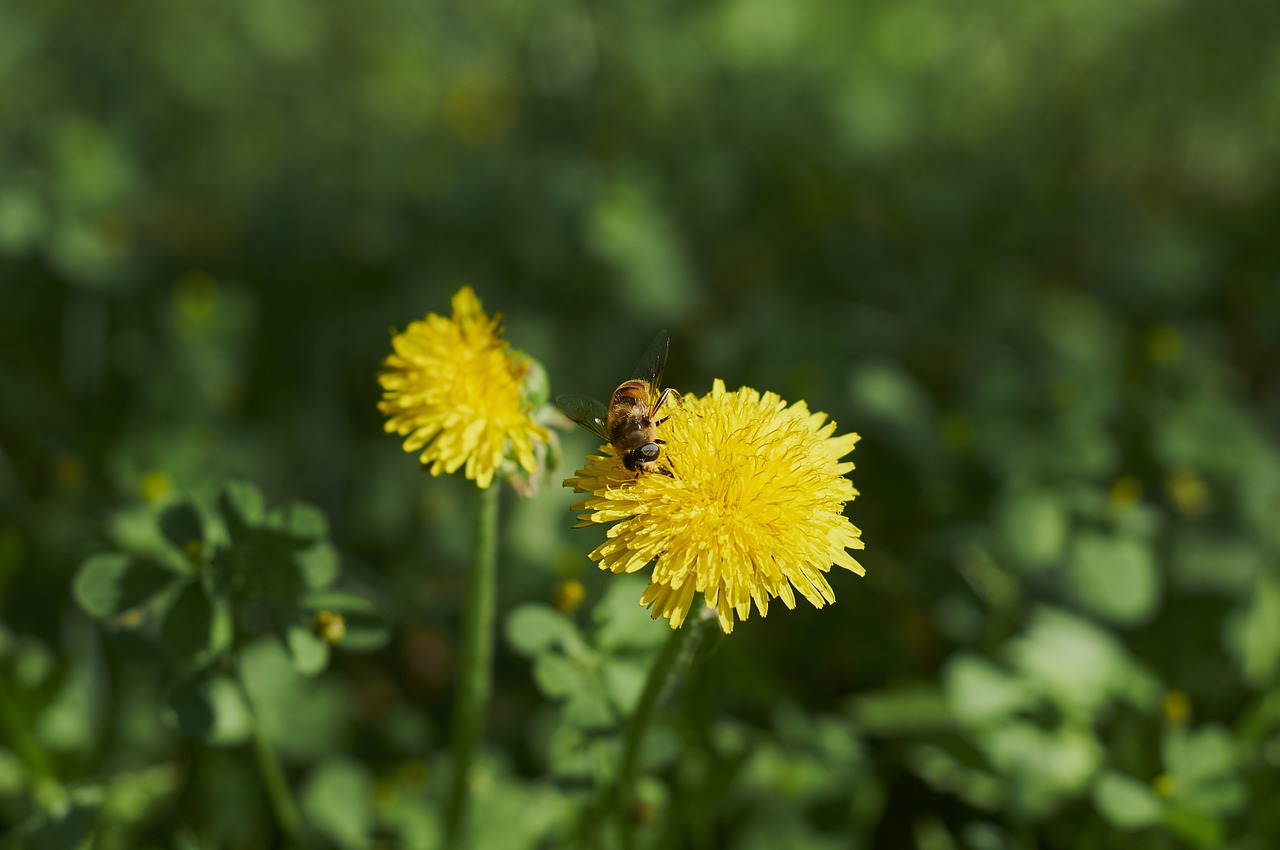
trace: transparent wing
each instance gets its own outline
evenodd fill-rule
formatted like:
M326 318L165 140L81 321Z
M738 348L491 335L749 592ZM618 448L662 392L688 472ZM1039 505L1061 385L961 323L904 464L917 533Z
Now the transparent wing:
M649 383L651 395L655 395L660 392L662 377L669 350L669 336L665 329L658 333L641 358L632 377L634 379L641 379Z
M560 410L571 419L597 436L604 442L609 442L606 432L607 408L603 403L592 397L581 395L561 395L556 398L556 403Z

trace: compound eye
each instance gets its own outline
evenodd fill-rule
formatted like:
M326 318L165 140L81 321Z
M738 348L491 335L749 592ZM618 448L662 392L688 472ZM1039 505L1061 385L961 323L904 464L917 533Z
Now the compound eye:
M654 443L650 443L641 447L639 450L640 457L645 461L655 461L659 457L660 451L660 447Z

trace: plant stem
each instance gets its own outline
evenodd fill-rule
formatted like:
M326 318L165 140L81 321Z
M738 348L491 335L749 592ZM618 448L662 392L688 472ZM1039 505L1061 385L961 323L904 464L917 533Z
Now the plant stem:
M466 845L467 814L471 783L471 770L475 749L486 725L491 689L495 610L498 499L499 483L494 482L490 487L479 489L474 520L472 561L467 579L466 599L462 626L460 671L454 707L453 726L453 746L454 762L453 783L446 813L446 847L456 850Z
M645 734L663 698L669 691L680 669L689 658L696 647L702 628L702 620L695 618L694 622L682 628L673 630L652 664L644 689L626 731L623 754L618 776L615 805L621 828L623 846L629 850L634 846L634 826L632 805L635 797L634 786L639 763L639 756Z
M275 750L266 735L250 693L241 675L238 682L246 704L252 729L254 753L264 785L278 824L290 847L304 847L302 821L295 803L283 769Z

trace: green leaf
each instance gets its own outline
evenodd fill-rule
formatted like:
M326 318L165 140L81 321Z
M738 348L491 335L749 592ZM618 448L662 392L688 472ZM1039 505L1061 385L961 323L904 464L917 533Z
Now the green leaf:
M1020 809L1030 815L1045 815L1055 811L1065 800L1081 792L1092 779L1102 761L1104 751L1090 729L1072 725L1063 725L1053 730L1045 730L1030 722L1015 720L986 730L979 735L978 743L997 774L1005 780Z
M646 584L645 580L637 576L620 576L609 582L607 593L593 612L593 618L598 626L594 635L595 644L601 651L614 652L637 649L642 650L654 649L662 644L671 632L666 622L655 622L645 608L638 604Z
M328 521L323 512L315 506L305 502L295 501L281 506L271 511L266 521L267 526L285 533L301 541L319 541L327 538L329 531Z
M309 625L294 624L286 627L284 644L295 669L304 676L313 676L323 672L327 668L330 657L329 645L312 631Z
M1238 659L1246 680L1257 688L1264 688L1273 681L1280 666L1280 581L1269 575L1262 575L1258 579L1246 611L1229 643Z
M89 621L76 617L63 624L61 648L64 654L59 663L61 674L57 681L57 693L35 719L35 735L45 751L86 755L93 751L102 731L104 714L110 702L104 692L105 678L96 632Z
M1014 667L1023 673L1029 684L1050 699L1062 711L1091 721L1111 701L1123 699L1139 707L1150 707L1159 702L1159 686L1150 673L1135 663L1114 635L1090 622L1061 610L1045 607L1033 613L1025 634L1008 642L1006 651Z
M179 578L173 571L146 560L119 553L94 555L83 563L74 579L73 592L80 606L90 615L100 619L112 618L146 603Z
M1081 607L1112 623L1124 626L1143 625L1154 613L1160 600L1161 584L1151 547L1146 542L1135 538L1106 536L1095 533L1084 533L1078 536L1065 577L1067 589Z
M1206 813L1192 809L1171 805L1166 810L1165 823L1171 831L1195 845L1205 848L1221 848L1224 830L1224 826L1220 820Z
M327 760L314 769L304 783L300 796L301 805L309 823L318 831L344 850L361 850L369 846L375 818L373 803L373 781L368 769L362 764L350 758L336 757Z
M306 677L297 672L279 640L274 637L265 637L241 647L240 658L242 679L267 738L286 760L311 763L342 749L349 733L351 690L328 677Z
M934 420L933 402L915 377L895 362L864 362L850 371L848 381L849 394L862 412L874 418L903 427L917 436L924 430L923 424Z
M1233 599L1247 596L1265 570L1265 554L1255 541L1237 535L1207 532L1195 525L1181 530L1171 539L1171 581L1181 592L1189 594L1214 594Z
M621 715L630 715L638 703L646 682L650 664L648 659L634 660L618 657L608 657L603 660L600 672L605 690L611 702Z
M77 850L85 845L95 820L100 802L93 799L72 800L69 806L58 808L55 812L38 811L24 822L20 824L0 842L2 850ZM91 795L81 794L86 798Z
M546 744L548 765L553 776L564 779L583 780L601 784L612 781L619 765L622 742L620 734L602 734L594 727L564 721L552 729Z
M24 635L16 637L10 645L9 652L12 657L11 661L13 680L25 689L33 689L41 686L49 680L56 668L56 656L41 640Z
M977 769L971 765L971 758L962 760L941 747L930 744L915 744L908 748L905 755L907 766L930 786L940 791L956 796L970 805L987 810L1000 810L1008 807L1008 795L999 778L984 770Z
M492 770L481 764L476 771L478 775L473 798L475 807L484 816L474 818L472 850L531 850L567 845L562 839L578 810L564 793L549 783L531 783L505 773Z
M553 698L560 698L568 696L585 685L589 687L584 681L585 672L580 664L556 653L545 653L534 658L533 676L536 683L544 695Z
M219 498L219 507L233 540L237 542L252 528L259 526L263 521L265 513L265 502L261 492L255 485L244 481L231 481L226 484Z
M299 502L288 504L266 515L261 493L251 485L235 482L228 485L219 502L230 531L233 543L233 556L227 563L244 574L253 585L268 596L286 597L307 589L323 589L334 583L340 574L341 565L338 551L326 540L328 525L323 513L313 506Z
M168 703L168 719L179 733L185 737L202 739L213 745L228 746L243 743L251 736L252 719L239 686L228 677L190 679L177 684L170 693Z
M294 557L304 584L309 589L318 590L327 588L337 580L341 572L340 557L336 548L325 540L314 544L297 552Z
M1023 680L982 657L966 653L958 653L949 660L943 672L944 691L949 709L958 722L967 727L979 727L999 722L1032 704L1032 693Z
M1092 789L1093 802L1100 814L1115 828L1126 831L1147 828L1161 823L1164 817L1164 804L1149 785L1113 770L1106 770L1099 776Z
M271 529L251 529L244 532L233 544L233 552L237 557L233 564L250 584L265 595L278 598L290 597L306 588L306 581L297 555L309 545L285 533Z
M184 586L166 614L160 633L161 644L177 658L185 662L202 664L231 644L233 625L229 608L219 600L211 599L202 582L193 579Z
M185 778L184 771L179 769L176 764L159 764L150 767L121 773L112 777L107 787L103 811L105 817L115 823L132 823L140 821L167 805L180 789Z
M596 731L616 728L619 723L619 716L616 708L601 683L592 677L583 678L581 686L568 695L563 708L562 720L565 725Z
M390 638L390 630L384 613L373 600L354 591L335 589L324 589L310 592L303 598L301 606L310 617L323 610L341 615L344 621L343 636L334 644L343 650L359 652L376 650L387 644Z
M1068 529L1066 512L1060 500L1052 492L1043 490L1019 490L1007 495L1002 501L996 521L1006 548L1016 565L1027 571L1041 570L1053 564L1061 555L1066 542Z
M854 698L849 706L856 723L869 734L881 736L914 737L954 728L954 721L943 694L935 687L928 685L867 693Z
M185 553L189 551L192 545L202 546L205 539L202 517L195 507L190 501L182 501L169 505L159 517L159 526L166 539L176 548Z
M0 799L16 797L26 791L31 779L26 765L14 752L0 745Z
M506 637L512 648L519 654L531 658L554 648L566 649L583 647L583 640L576 626L570 618L561 612L542 603L526 603L515 608L508 617L506 623Z
M1241 773L1241 765L1246 753L1245 744L1224 727L1214 724L1191 730L1173 728L1166 731L1162 744L1162 752L1170 781L1170 801L1185 809L1223 817L1232 815L1243 809L1248 799L1248 789Z

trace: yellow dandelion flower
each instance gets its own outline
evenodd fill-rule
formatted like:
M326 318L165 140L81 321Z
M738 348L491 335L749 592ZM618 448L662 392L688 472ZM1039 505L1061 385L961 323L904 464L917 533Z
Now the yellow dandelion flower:
M384 392L378 408L386 416L385 431L405 436L403 447L406 452L420 452L420 462L433 474L452 473L465 465L464 475L486 489L505 457L512 457L531 475L536 469L535 444L551 439L547 430L531 420L533 405L522 388L531 362L520 353L509 348L501 336L500 316L488 317L469 285L452 296L452 318L430 313L423 320L413 322L392 340L393 353L386 358L379 380Z
M864 570L847 550L863 548L860 531L843 516L844 506L858 495L846 475L855 464L841 461L860 438L854 433L834 437L835 425L822 413L810 413L803 401L788 406L779 396L744 387L730 394L719 379L708 396L687 396L671 408L659 432L665 442L661 461L672 476L628 472L610 445L564 484L591 496L572 506L582 512L578 526L611 522L606 541L589 555L603 569L630 573L656 562L640 604L652 607L652 617L668 617L672 628L681 627L698 592L717 613L722 631L731 633L736 618L746 620L753 606L765 617L770 599L777 597L789 608L795 608L795 590L819 608L835 599L825 574L835 565L862 575Z

